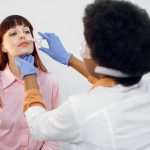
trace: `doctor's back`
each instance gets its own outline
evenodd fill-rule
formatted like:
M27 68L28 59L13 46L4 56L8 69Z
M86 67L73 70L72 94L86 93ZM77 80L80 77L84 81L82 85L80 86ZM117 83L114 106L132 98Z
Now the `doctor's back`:
M80 136L81 144L76 145L72 143L72 148L82 149L93 150L150 150L150 116L149 118L150 111L150 81L142 81L137 84L127 87L121 85L117 85L113 87L105 87L101 86L94 88L91 92L84 94L70 97L70 103L72 107L76 121L80 130Z

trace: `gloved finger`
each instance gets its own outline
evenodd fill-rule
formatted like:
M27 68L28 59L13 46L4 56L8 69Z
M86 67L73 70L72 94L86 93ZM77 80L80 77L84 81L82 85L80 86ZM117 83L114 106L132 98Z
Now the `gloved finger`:
M30 55L29 54L28 61L31 62L32 61L32 57L34 56Z
M56 40L57 37L56 36L54 33L45 33L43 34L47 35L48 39L45 39L49 42L52 42L52 40Z
M22 59L19 57L14 57L15 62L18 67L22 65Z
M47 48L42 48L42 47L38 49L41 51L42 51L47 54L51 56L53 54L49 53L52 52Z
M55 36L56 36L55 33L49 33L45 32L47 33L43 33L50 37Z
M34 64L34 60L35 60L33 55L32 58L31 63Z
M29 55L24 55L26 56L21 56L20 58L26 61L28 60Z
M14 56L14 60L15 59L21 58L18 56Z
M15 62L17 66L21 66L21 65L18 59L15 59Z
M59 36L56 35L55 37L57 40L58 41L61 43L61 41L59 37Z
M29 55L28 60L27 60L30 64L34 64L34 57L35 56Z
M20 59L18 58L14 58L16 64L18 64Z
M15 62L16 61L20 59L20 57L16 56L14 58Z
M38 35L45 39L48 39L49 38L46 34L39 32L38 31Z
M14 57L15 63L18 64L22 63L23 59L19 57Z
M60 41L58 36L54 33L45 33L48 37L49 35L49 39L52 39L55 40L53 39L58 40Z

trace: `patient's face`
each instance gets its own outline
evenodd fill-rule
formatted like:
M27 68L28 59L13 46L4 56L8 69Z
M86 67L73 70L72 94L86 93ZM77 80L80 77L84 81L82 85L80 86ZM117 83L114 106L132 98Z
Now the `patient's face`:
M15 56L23 56L29 54L31 54L32 53L34 48L33 43L33 41L30 41L26 39L28 38L32 38L32 35L30 31L29 27L22 25L18 25L14 26L15 27L9 29L3 36L2 48L3 52L7 53L9 55L14 57Z

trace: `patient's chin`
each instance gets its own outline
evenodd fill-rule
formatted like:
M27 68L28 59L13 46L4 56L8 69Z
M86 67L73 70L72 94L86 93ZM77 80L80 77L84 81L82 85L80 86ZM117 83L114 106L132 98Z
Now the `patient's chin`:
M19 57L29 55L33 53L31 52L25 52L23 53L22 53L14 55L14 56L18 56Z
M23 50L18 53L14 54L14 56L22 56L29 55L33 53L33 50L29 50L31 49L27 50L25 50L27 49Z

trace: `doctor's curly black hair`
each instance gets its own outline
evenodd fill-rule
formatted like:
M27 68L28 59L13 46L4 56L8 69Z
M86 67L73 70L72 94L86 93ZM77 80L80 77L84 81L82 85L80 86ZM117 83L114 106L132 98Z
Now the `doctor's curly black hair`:
M150 71L150 19L146 11L136 5L126 1L116 0L97 0L93 3L88 5L85 10L85 14L83 18L84 28L84 35L87 43L91 50L91 54L93 59L100 65L110 68L114 69L119 70L131 76L130 78L122 79L117 79L123 84L130 85L138 82L144 74Z

